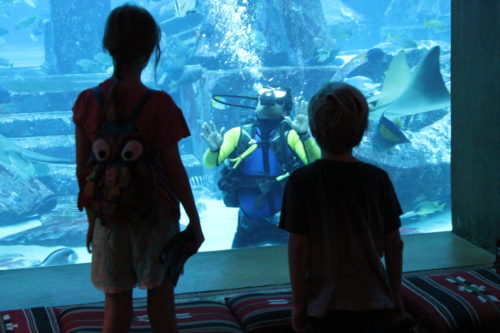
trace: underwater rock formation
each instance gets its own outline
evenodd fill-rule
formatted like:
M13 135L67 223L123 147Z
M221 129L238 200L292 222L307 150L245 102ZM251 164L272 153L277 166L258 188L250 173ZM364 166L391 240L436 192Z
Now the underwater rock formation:
M78 65L78 61L84 59L93 59L95 54L99 53L101 49L102 25L110 10L110 0L95 0L90 3L78 0L50 0L51 17L50 21L51 35L46 37L46 41L52 42L52 45L45 45L48 58L52 57L52 51L55 59L56 72L61 73L77 73L81 70Z
M11 167L4 164L0 164L0 225L10 224L29 217L35 215L43 214L48 212L56 206L57 202L56 198L53 192L46 187L42 182L35 178L26 178L20 177L18 173Z
M409 139L409 143L401 144L383 152L373 149L373 128L370 129L359 147L355 148L355 155L363 161L377 165L387 171L393 183L404 212L409 211L424 201L436 201L449 203L450 195L450 162L451 154L450 143L451 125L449 113L429 126L425 127L416 132L404 131L405 136Z
M256 0L250 1L245 5L241 4L238 9L223 1L212 4L208 3L203 4L206 17L200 33L202 37L197 46L196 55L203 67L211 69L239 67L244 66L283 66L295 64L302 65L328 64L327 60L333 61L338 50L326 29L326 24L320 0L312 0L308 1L296 0L283 1L277 0L264 1ZM235 21L232 17L237 10L245 20Z
M0 239L0 245L30 245L53 246L58 246L79 247L85 245L85 240L88 224L86 216L81 213L79 217L75 213L66 215L52 215L46 219L42 219L42 225L34 228L10 235Z

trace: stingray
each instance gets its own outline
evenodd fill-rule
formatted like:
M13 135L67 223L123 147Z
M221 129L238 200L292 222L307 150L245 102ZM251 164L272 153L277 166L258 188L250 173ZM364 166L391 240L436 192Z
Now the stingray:
M450 94L445 85L440 72L439 54L440 50L439 45L430 49L420 61L412 72L407 63L404 51L399 52L393 59L387 71L381 93L368 99L371 106L369 118L377 122L377 130L381 129L381 124L388 131L390 131L391 136L400 140L384 140L384 135L377 135L379 144L385 145L387 148L401 143L410 142L393 122L395 118L417 114L435 110L441 109L450 105Z
M57 265L70 264L75 263L78 258L77 253L73 249L69 248L61 248L52 252L41 262L39 266L48 266Z
M37 166L33 162L43 163L66 164L74 164L75 162L70 160L52 157L37 153L19 146L4 136L0 135L0 165L4 165L11 170L13 170L23 179L28 179L33 178L36 174Z
M397 117L412 115L434 110L442 109L450 105L450 94L444 83L440 70L439 56L440 52L439 46L435 46L429 50L417 65L412 72L409 68L403 51L396 55L389 66L381 93L378 95L371 97L368 101L372 106L370 113L370 118L378 122L383 115L391 120Z

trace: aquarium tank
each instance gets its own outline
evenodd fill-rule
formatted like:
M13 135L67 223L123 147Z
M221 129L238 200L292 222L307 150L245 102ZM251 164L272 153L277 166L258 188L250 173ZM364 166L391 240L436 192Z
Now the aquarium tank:
M293 104L308 100L324 84L331 81L343 81L355 86L364 93L370 104L370 122L365 138L353 152L357 158L385 169L391 177L403 209L401 234L412 234L451 230L450 167L450 0L151 0L134 2L146 8L156 19L162 31L161 60L156 70L151 63L143 73L143 82L150 87L167 91L183 111L192 135L179 142L181 156L189 176L206 239L200 251L231 250L240 210L228 203L219 185L223 167L205 168L202 158L208 146L201 136L204 123L213 124L222 133L255 120L255 100L262 89L274 85L288 88ZM78 188L75 175L75 142L71 108L80 91L93 87L111 76L114 68L110 56L103 51L101 42L105 20L111 10L126 2L115 0L1 0L0 8L0 270L89 262L90 256L85 247L87 217L75 207ZM180 227L186 227L187 219L183 212ZM290 117L295 118L296 108L292 108ZM286 182L286 176L278 181Z

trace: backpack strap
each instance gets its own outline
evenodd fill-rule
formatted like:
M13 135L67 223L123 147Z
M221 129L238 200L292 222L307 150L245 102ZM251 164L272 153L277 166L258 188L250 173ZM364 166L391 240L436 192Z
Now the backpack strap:
M151 89L148 89L142 97L134 108L129 119L130 121L134 122L143 108L147 103L152 95L155 91ZM102 111L104 111L104 106L106 101L101 89L98 85L92 89L97 100L98 100L99 104L101 107Z
M151 89L148 89L134 108L128 120L134 122L142 110L149 100L152 95L155 91Z
M105 104L105 99L103 94L102 91L99 86L97 86L93 88L94 95L98 101L98 102L102 109L103 108Z

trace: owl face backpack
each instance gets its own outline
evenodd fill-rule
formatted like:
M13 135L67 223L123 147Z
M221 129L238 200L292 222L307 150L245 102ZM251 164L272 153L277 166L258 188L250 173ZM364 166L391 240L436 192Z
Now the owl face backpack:
M145 146L135 125L135 121L146 104L154 91L149 89L140 100L128 118L120 120L110 120L106 114L100 130L91 146L91 155L87 164L89 172L83 191L89 202L87 206L93 210L96 216L105 224L120 224L154 218L156 216L155 187L155 165L159 156L158 152L154 153ZM105 99L99 87L95 87L93 91L104 113Z

